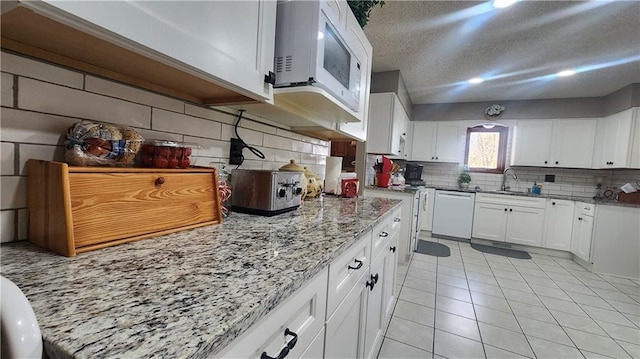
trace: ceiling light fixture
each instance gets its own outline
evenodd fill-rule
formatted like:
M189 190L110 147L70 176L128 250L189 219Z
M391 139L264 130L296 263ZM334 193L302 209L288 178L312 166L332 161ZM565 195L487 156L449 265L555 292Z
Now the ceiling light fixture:
M562 77L571 76L575 74L576 72L573 70L564 70L557 73L557 76Z
M468 81L471 84L478 84L483 82L484 80L484 79L477 77L475 78L473 78Z
M494 0L493 2L493 6L496 8L505 8L514 4L517 0Z

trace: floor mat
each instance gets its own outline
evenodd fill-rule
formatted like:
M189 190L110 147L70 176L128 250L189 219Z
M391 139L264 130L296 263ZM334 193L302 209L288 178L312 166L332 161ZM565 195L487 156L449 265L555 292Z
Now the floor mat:
M522 259L532 259L528 252L516 250L500 248L472 243L471 246L472 248L481 252L491 254L504 256L513 258Z
M443 244L435 242L429 241L419 240L416 252L419 253L433 256L442 257L447 257L451 255L451 252L449 247Z

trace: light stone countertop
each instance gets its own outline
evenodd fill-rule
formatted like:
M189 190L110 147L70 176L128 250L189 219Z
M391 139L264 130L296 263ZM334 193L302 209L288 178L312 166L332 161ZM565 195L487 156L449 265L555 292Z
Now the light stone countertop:
M395 193L413 193L422 188L433 188L437 190L442 190L463 192L476 193L481 193L507 195L518 196L542 198L548 198L552 199L577 201L602 205L637 208L640 208L640 204L625 203L607 199L597 200L591 198L546 194L541 194L539 195L531 193L510 191L505 192L488 190L477 190L473 188L465 189L461 189L457 187L447 187L426 185L418 187L412 186L408 186L403 188L400 186L384 188L375 186L365 186L366 190L388 191Z
M57 255L25 242L11 243L0 246L1 274L20 287L32 304L41 329L47 354L52 357L101 358L133 357L202 358L214 355L285 299L352 245L363 234L381 221L383 217L402 202L397 200L367 197L348 199L326 197L305 202L298 210L271 217L265 217L234 213L220 225L208 226L80 254L72 259Z

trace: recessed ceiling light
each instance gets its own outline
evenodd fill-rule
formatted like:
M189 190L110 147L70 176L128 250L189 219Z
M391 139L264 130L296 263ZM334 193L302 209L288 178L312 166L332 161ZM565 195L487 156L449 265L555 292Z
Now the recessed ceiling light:
M475 78L473 78L468 81L471 84L478 84L483 82L484 80L484 79L477 77Z
M514 4L517 0L494 0L493 2L493 6L496 8L505 8Z
M576 72L573 70L564 70L557 73L557 76L562 77L571 76L575 74Z

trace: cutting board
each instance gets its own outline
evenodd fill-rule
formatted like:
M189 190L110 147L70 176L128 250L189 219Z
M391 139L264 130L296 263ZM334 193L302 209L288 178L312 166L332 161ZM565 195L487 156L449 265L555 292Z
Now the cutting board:
M618 202L623 203L636 204L640 204L640 191L636 192L630 193L626 193L622 192L618 193Z

